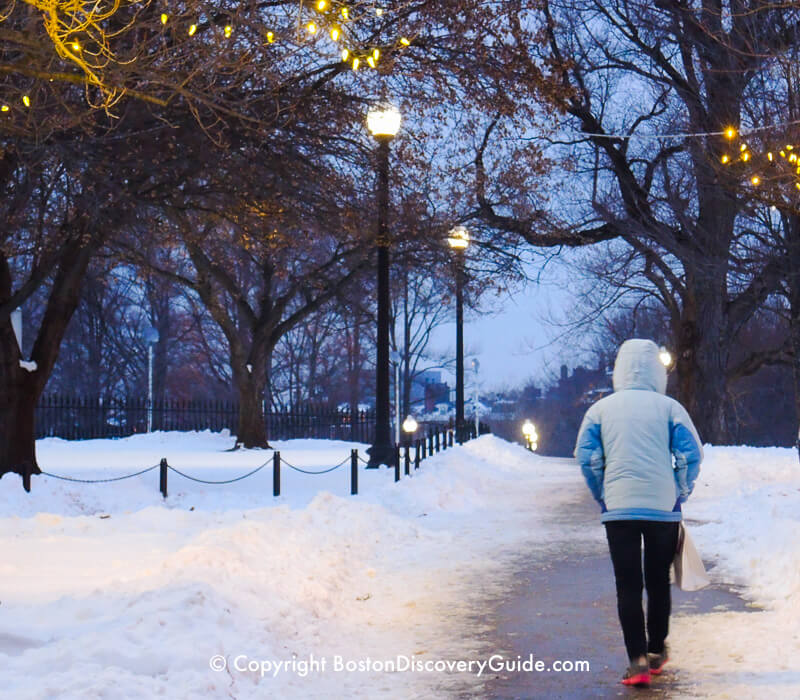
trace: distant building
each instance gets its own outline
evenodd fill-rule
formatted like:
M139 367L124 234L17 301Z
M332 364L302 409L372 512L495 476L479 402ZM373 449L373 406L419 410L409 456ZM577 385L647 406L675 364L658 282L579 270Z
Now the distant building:
M425 412L428 413L434 411L437 404L450 404L450 388L448 384L443 382L435 382L431 381L424 384L424 396Z

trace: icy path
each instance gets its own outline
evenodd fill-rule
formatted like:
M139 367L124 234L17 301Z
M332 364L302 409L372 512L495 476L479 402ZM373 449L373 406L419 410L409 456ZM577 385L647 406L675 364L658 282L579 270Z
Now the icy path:
M713 611L728 610L755 618L741 598L717 584L702 591L687 593L673 587L673 632L669 640L673 650L671 663L649 690L626 689L618 682L625 668L625 654L616 611L613 572L605 541L595 538L599 525L595 506L588 496L581 502L562 507L553 517L560 526L557 531L557 546L544 556L536 550L520 555L511 565L515 572L513 588L494 603L488 616L495 631L488 644L511 658L532 654L550 666L555 660L568 661L584 660L590 663L590 672L501 673L494 676L483 690L486 698L533 698L562 699L634 697L640 700L707 697L707 678L698 679L684 668L689 641L683 637L694 635L693 629Z

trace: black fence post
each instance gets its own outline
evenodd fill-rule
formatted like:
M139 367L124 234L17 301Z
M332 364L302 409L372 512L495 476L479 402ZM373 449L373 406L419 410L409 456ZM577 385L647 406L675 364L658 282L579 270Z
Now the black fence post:
M406 476L410 475L410 445L405 445L404 466L404 471Z
M440 434L438 429L436 429L435 436L435 451L437 454L440 450Z
M167 497L167 482L168 464L166 458L162 458L159 465L160 469L159 489L164 499L168 498Z
M442 432L442 449L443 451L447 449L448 445L448 429L444 428Z
M400 446L396 444L395 449L394 461L395 473L395 482L398 482L400 479Z
M273 455L273 496L276 497L280 496L280 452L275 451Z
M454 442L454 431L449 429L448 434L449 446L453 448Z
M421 451L421 447L420 440L417 440L415 447L415 456L414 461L415 467L414 465L415 470L419 469L421 456L420 455Z
M351 495L357 495L358 491L358 453L357 449L351 449Z

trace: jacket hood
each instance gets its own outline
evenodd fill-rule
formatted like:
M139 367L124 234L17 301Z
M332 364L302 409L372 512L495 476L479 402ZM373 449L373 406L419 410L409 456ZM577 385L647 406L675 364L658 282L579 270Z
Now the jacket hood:
M638 339L629 339L622 344L617 355L613 372L613 387L615 392L630 389L641 389L655 391L662 394L666 393L667 377L666 369L659 358L659 348L652 340Z

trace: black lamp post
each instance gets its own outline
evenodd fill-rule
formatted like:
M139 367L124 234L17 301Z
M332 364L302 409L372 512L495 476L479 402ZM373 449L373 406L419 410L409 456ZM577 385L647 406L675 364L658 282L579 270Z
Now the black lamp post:
M457 226L452 229L448 237L448 243L456 254L456 269L455 273L456 291L456 415L455 420L456 438L459 443L463 442L464 424L464 358L463 335L463 296L464 252L469 245L469 235L465 227Z
M376 468L383 464L392 467L394 460L394 450L391 439L389 386L390 382L389 341L390 300L389 287L389 252L390 238L388 230L389 198L389 144L399 129L401 116L396 107L386 102L371 108L367 116L368 128L377 141L378 195L378 218L376 244L377 250L377 346L376 369L376 422L374 443L368 450L370 457L367 468Z
M159 334L157 329L149 325L144 331L143 336L148 348L148 379L147 432L152 432L153 414L153 347L159 340Z

